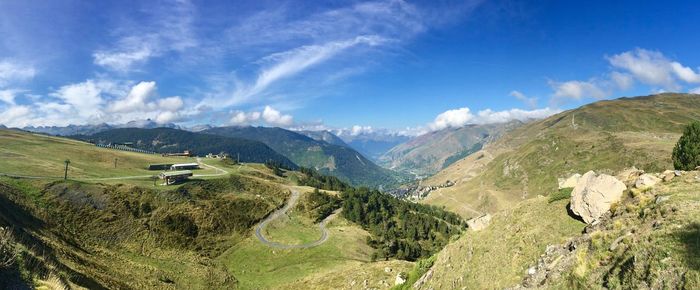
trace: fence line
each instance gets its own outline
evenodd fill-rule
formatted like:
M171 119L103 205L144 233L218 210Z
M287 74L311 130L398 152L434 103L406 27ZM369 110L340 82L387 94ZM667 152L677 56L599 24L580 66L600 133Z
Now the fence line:
M103 148L113 149L125 151L141 153L146 154L158 154L158 153L150 151L134 148L123 145L111 145L99 144L95 144L95 146Z

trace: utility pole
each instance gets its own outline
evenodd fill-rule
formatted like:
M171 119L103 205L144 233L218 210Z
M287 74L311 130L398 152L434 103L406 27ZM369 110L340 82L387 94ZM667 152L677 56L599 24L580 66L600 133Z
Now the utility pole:
M69 159L67 159L63 162L65 163L64 180L67 180L67 175L68 167L71 162Z

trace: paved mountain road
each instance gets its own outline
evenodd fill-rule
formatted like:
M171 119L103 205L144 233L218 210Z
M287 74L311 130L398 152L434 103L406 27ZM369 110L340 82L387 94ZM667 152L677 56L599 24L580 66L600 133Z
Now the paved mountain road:
M278 242L269 241L263 234L264 228L271 222L284 215L289 210L295 206L300 195L299 191L291 190L292 194L289 200L285 206L270 215L255 227L255 235L260 242L270 247L281 249L299 249L315 247L320 245L327 241L329 234L328 230L326 228L326 224L338 214L340 210L337 211L327 217L318 225L321 232L321 237L317 240L309 243L292 245L277 243Z

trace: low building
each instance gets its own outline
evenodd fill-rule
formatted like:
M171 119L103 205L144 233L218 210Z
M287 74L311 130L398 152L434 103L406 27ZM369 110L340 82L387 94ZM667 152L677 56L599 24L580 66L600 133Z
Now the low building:
M170 153L162 153L161 155L165 157L168 156L178 156L191 157L193 153L188 150L184 150L184 152Z
M175 164L149 164L148 169L149 170L170 170L170 168Z
M164 172L160 174L160 178L165 180L165 184L167 185L171 185L188 179L188 178L193 176L193 175L192 171L174 171L172 172Z
M170 170L185 170L200 169L199 164L195 163L186 163L182 164L175 164L171 165Z

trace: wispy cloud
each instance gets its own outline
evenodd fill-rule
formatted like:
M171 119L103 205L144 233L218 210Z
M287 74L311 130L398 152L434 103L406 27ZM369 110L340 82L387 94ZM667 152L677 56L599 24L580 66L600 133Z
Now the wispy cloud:
M534 97L529 97L522 93L522 92L516 90L512 90L509 95L516 98L524 103L530 108L536 108L537 106L537 102L538 98Z
M19 63L10 59L0 59L0 87L6 86L12 82L25 81L31 79L35 76L36 72L33 66L28 65Z
M181 52L197 45L196 36L192 28L196 8L187 0L178 0L165 4L155 4L147 9L149 13L145 19L135 19L136 24L118 28L122 35L116 40L114 47L97 50L93 54L94 64L116 71L126 72L147 62L152 58L161 56L169 51Z
M314 81L303 88L307 96L317 87L330 85L334 82L364 71L373 55L368 52L394 48L450 18L456 18L472 11L482 1L469 1L447 7L436 8L431 5L421 6L401 0L382 0L378 1L362 2L328 10L323 10L300 17L296 7L283 6L261 11L250 16L242 18L226 31L227 44L223 50L235 55L244 55L246 59L255 59L250 65L257 66L254 78L233 78L228 80L228 89L221 90L204 99L200 106L220 106L227 107L250 103L269 103L273 94L277 99L288 98L294 94L294 85L286 86L283 93L270 93L276 83L296 77L302 77L314 67L330 63L334 59L349 55L357 61L343 61L343 73L328 73L318 74L313 77ZM375 49L352 54L362 47ZM219 83L213 86L219 88L227 86ZM262 51L264 55L254 55Z
M245 102L251 98L260 94L276 82L293 76L322 63L345 50L360 45L376 46L388 41L380 37L374 36L359 36L349 40L335 41L318 45L314 45L304 46L287 51L269 55L263 58L261 62L266 64L258 74L256 80L251 84L245 84L239 81L235 90L227 100L219 104L227 107Z

